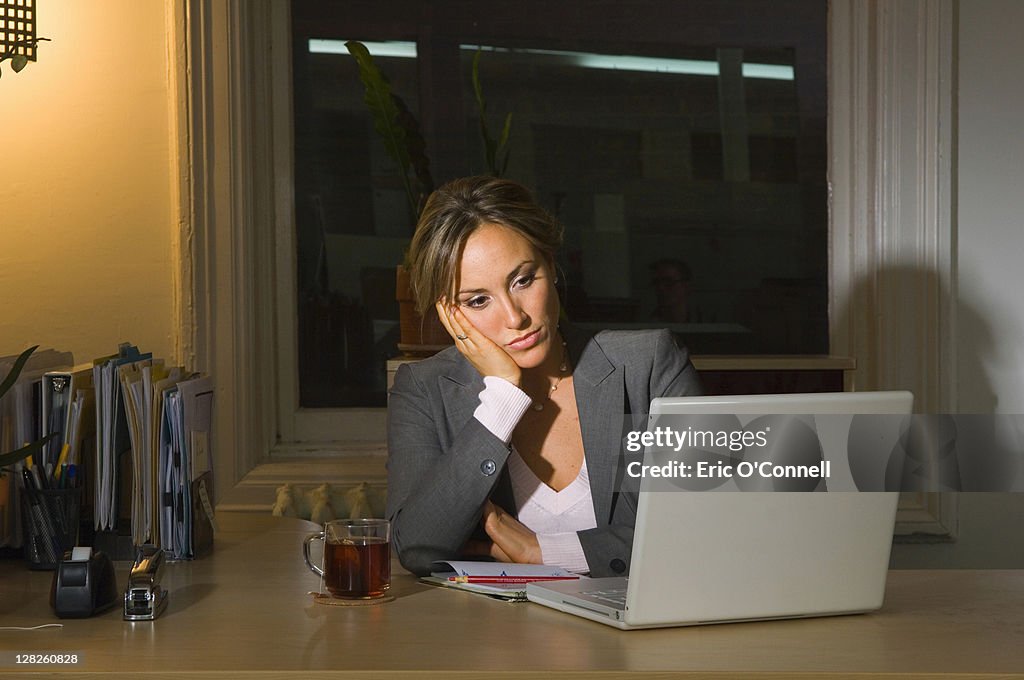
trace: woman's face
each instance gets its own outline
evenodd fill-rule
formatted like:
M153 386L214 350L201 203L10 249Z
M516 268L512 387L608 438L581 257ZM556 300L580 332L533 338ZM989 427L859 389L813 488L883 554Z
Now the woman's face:
M548 261L528 240L515 231L500 225L487 223L477 228L465 242L456 283L456 302L477 330L508 353L522 369L533 368L542 364L559 342L557 333L559 303L554 284L554 274Z

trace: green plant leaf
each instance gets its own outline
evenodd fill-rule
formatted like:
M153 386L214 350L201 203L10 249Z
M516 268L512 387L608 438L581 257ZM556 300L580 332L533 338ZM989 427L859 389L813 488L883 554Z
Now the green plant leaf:
M479 78L479 62L482 52L479 48L474 55L472 66L472 83L479 112L482 116L486 110L486 103L483 97L482 89Z
M430 169L430 162L426 152L426 144L421 132L419 122L409 109L402 98L393 94L395 104L399 111L397 122L403 128L406 148L411 164L420 186L420 199L434 190L434 184ZM417 217L419 213L418 207L416 213Z
M491 138L486 126L485 120L481 117L480 122L481 137L484 146L485 162L489 171L492 175L496 175L495 169L497 146L495 141Z
M496 175L496 161L497 145L491 136L486 121L486 111L487 105L483 93L479 77L479 64L482 51L479 47L473 57L471 76L478 111L479 127L480 134L484 149L485 161L488 170L492 175Z
M30 455L37 455L42 451L42 447L56 434L50 434L40 440L8 453L0 454L0 467L20 461ZM15 361L10 371L0 384L0 399L4 396L16 382L31 355L38 348L37 344L24 351Z
M502 132L497 144L496 156L503 155L500 173L496 176L504 175L508 165L510 154L510 149L509 144L512 121L513 113L509 112L506 117Z
M0 385L0 398L2 398L13 385L19 376L30 356L38 347L38 344L24 351L16 360L11 370Z
M0 455L0 467L10 465L22 460L31 455L38 460L43 448L52 438L56 436L56 433L52 433L39 440L14 451Z
M405 139L405 130L399 123L400 112L387 79L375 64L371 55L365 45L357 41L349 41L345 43L348 52L356 59L360 78L365 88L364 101L372 114L375 129L382 138L387 152L398 165L400 170L411 209L416 212L418 202L409 180L407 171L411 163Z
M482 51L478 48L474 56L472 66L472 82L479 115L479 128L485 156L485 162L490 173L497 177L501 177L507 168L509 155L508 142L510 135L512 116L511 112L506 115L502 131L497 141L493 138L488 127L486 117L487 103L483 93L479 75L479 64Z
M28 61L27 57L22 54L16 54L11 59L11 67L14 72L20 72L27 65Z
M499 151L504 150L508 143L510 137L510 133L513 113L509 112L506 116L502 132L498 141L498 147Z

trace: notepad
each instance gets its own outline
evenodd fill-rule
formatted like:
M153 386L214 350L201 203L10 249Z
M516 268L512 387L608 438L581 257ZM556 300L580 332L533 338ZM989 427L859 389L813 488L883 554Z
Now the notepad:
M539 580L560 579L575 579L579 576L557 566L483 561L466 561L453 560L432 562L430 576L422 577L421 582L475 593L509 601L526 601L526 582L531 579ZM501 580L506 579L522 580L523 582L501 583L460 582L452 579L460 577Z

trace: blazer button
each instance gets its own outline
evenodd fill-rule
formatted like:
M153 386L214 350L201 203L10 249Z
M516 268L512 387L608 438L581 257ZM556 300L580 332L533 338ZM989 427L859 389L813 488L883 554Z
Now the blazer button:
M612 560L609 564L610 569L614 572L620 574L626 570L626 566L625 562L617 558Z
M485 459L480 466L481 471L484 475L489 476L493 475L496 471L497 467L494 461L490 459Z

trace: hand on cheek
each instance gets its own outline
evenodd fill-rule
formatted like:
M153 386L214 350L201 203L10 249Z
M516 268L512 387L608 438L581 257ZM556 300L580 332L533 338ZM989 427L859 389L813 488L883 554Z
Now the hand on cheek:
M482 376L492 376L504 379L521 388L521 370L512 357L503 349L480 332L457 305L450 305L440 299L436 304L438 316L448 332L453 338L458 349Z

